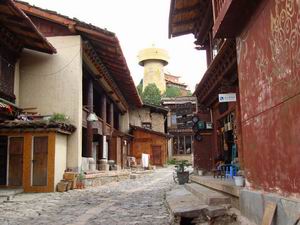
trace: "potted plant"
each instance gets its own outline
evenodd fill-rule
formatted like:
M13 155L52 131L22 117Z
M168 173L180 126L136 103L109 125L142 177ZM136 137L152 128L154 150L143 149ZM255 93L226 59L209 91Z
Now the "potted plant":
M80 172L78 175L78 179L76 184L76 188L79 189L83 189L85 185L84 184L84 180L83 182L84 178L84 174L82 168Z
M190 165L187 160L182 160L178 162L176 166L176 170L178 182L181 186L182 185L188 182L189 180L189 171L186 171L186 168Z

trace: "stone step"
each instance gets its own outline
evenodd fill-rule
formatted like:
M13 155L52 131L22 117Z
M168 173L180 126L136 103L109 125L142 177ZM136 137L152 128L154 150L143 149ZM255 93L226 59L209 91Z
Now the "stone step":
M14 196L23 192L23 189L0 189L0 202L2 202L12 200Z
M201 200L196 197L190 192L188 191L181 185L170 191L166 193L166 201L168 205L170 210L174 217L179 217L194 218L204 213L208 206L204 204Z
M186 185L185 183L185 188L200 199L205 204L213 206L218 205L226 204L230 204L230 198L216 191L210 189L198 184L194 183L187 183Z

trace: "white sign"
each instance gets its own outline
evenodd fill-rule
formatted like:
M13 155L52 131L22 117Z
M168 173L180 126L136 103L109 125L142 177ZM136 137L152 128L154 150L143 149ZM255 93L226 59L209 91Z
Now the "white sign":
M225 94L221 94L217 95L219 96L219 102L236 102L236 93L227 93Z

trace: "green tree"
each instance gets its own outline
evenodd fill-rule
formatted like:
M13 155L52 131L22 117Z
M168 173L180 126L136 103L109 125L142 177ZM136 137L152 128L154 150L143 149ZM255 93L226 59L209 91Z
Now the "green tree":
M138 93L142 99L143 91L143 79L141 79L140 83L137 85L137 89Z
M181 96L181 92L179 88L177 87L168 87L167 86L166 91L164 94L165 97L176 97Z
M142 97L143 102L146 103L156 105L160 105L161 99L161 95L160 91L157 86L153 83L151 83L145 87L144 91L141 97Z
M192 93L189 89L187 95L188 96L192 96Z

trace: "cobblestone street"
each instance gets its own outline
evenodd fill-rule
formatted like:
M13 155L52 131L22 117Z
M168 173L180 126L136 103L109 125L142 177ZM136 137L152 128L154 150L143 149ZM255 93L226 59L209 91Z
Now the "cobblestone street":
M74 190L62 193L51 193L21 194L16 196L12 201L0 203L0 225L8 225L50 224L56 225L63 224L77 225L90 224L102 224L106 225L121 224L153 224L157 225L161 224L169 224L169 214L165 204L165 192L171 188L173 184L172 177L172 168L158 169L151 174L146 174L139 178L135 179L130 179L115 183L108 184L103 186L81 190Z

